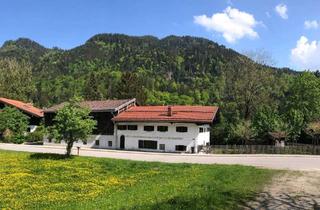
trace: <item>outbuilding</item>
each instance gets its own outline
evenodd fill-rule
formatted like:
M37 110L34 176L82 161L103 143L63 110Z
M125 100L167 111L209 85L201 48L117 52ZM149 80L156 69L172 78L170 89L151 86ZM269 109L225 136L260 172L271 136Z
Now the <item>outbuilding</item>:
M79 141L74 145L84 147L107 148L115 148L116 143L115 141L114 128L114 124L111 119L116 116L120 113L126 110L135 105L136 99L132 99L112 100L90 101L84 101L80 102L80 106L90 109L92 118L98 122L90 137L87 141ZM66 103L65 102L53 106L49 108L44 110L44 120L46 128L54 124L54 118L56 114L59 109L63 108ZM46 137L44 141L45 144L55 144L54 140ZM61 143L64 144L63 140Z
M12 107L17 109L29 117L29 120L28 131L31 132L35 131L37 127L40 123L43 118L44 114L43 115L43 110L38 108L34 106L30 103L22 102L22 101L5 98L1 97L3 98L0 98L0 110L7 106Z

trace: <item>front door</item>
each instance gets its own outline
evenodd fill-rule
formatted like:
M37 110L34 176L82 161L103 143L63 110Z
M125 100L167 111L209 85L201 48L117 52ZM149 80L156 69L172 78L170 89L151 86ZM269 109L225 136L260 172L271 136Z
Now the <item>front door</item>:
M120 138L120 149L125 149L125 136L122 135Z

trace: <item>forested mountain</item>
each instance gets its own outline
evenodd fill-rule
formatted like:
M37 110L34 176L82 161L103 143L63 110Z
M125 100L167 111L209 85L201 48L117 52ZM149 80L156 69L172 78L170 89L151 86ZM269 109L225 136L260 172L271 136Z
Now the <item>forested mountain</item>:
M34 63L38 62L40 57L47 53L49 50L36 42L26 38L20 38L15 41L6 41L0 49L0 57L4 58L8 57L10 58L14 58L20 60L27 60L33 63Z
M28 39L21 39L5 42L0 49L0 96L30 101L39 106L44 107L67 100L76 95L92 100L136 97L140 104L185 104L220 105L222 112L222 118L237 125L246 126L243 121L251 121L262 107L268 107L272 112L281 115L290 107L286 100L292 93L294 85L301 76L297 73L288 69L280 69L267 66L268 62L254 61L243 55L207 39L187 36L183 37L171 36L161 39L150 36L137 37L118 34L100 34L91 38L81 46L68 50L46 48L35 42ZM310 73L305 76L310 80L318 77ZM292 96L295 100L298 96ZM235 126L231 129L239 129Z
M132 97L136 95L128 93L122 96L120 92L127 92L126 89L121 90L117 87L123 73L129 72L135 74L126 76L138 76L142 81L133 81L144 83L139 89L146 88L149 92L162 95L163 100L157 101L149 101L149 103L174 103L179 101L167 100L174 96L183 95L181 103L195 103L208 104L215 103L214 99L207 101L197 99L194 94L190 92L190 87L196 86L191 91L203 91L213 85L212 80L224 74L229 70L249 65L250 61L244 56L223 46L203 38L170 36L163 39L159 39L151 36L135 37L117 34L100 34L89 39L85 44L70 50L48 49L35 42L28 39L19 39L15 41L7 41L0 49L0 58L14 58L19 62L23 61L31 65L32 75L36 87L34 93L27 98L42 106L46 106L66 100L74 94L82 95L89 99ZM140 98L136 96L143 105L148 99ZM268 70L273 68L260 66ZM24 98L26 96L18 96Z

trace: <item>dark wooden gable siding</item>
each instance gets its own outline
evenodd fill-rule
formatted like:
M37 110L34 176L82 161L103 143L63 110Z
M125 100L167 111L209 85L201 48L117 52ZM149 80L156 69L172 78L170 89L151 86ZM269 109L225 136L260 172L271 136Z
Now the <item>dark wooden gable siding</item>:
M97 123L96 128L94 129L92 134L97 135L113 135L114 131L114 125L111 119L113 118L113 117L112 113L108 112L93 112L89 115L92 116L95 121L96 119ZM54 122L53 120L56 114L54 113L45 113L44 116L45 122L45 126L52 126Z

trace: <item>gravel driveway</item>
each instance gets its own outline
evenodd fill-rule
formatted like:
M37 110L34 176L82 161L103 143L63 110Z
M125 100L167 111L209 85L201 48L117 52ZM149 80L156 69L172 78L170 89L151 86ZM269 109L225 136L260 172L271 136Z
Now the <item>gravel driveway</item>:
M275 169L282 169L306 171L316 171L320 172L320 156L296 155L218 155L196 154L186 154L164 153L147 152L125 151L115 150L82 148L80 151L81 156L103 157L110 158L146 161L152 161L174 163L188 163L211 164L236 164L254 166ZM50 146L22 145L4 144L0 144L0 149L8 150L32 152L47 153L57 153L61 154L65 153L65 148L61 146ZM76 149L73 149L73 154L76 154Z
M297 172L287 171L280 174L273 178L272 184L266 186L264 190L252 201L247 204L243 209L249 210L253 210L257 209L262 210L270 210L274 209L279 210L298 210L305 209L320 210L320 172L311 171Z

